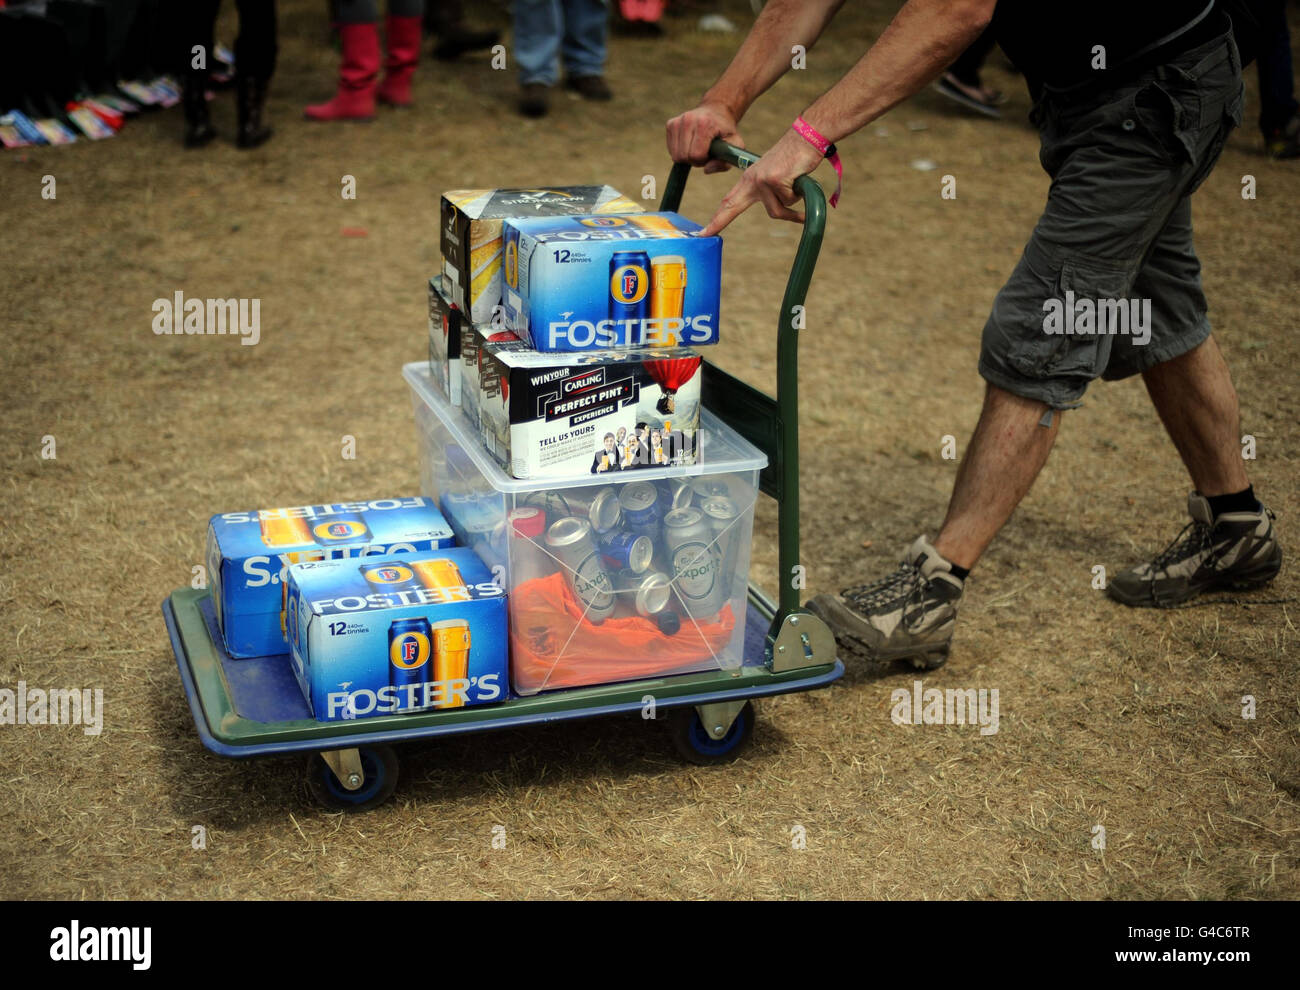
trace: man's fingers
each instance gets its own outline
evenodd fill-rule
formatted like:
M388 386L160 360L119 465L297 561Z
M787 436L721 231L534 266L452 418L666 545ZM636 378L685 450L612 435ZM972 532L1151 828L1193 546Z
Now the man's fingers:
M698 121L692 135L692 162L696 165L706 165L710 158L709 152L712 141L717 133L716 127L712 125L712 121L705 119Z
M680 131L681 120L680 115L669 120L666 126L666 137L667 149L671 159L675 162L680 161L679 152L680 145L678 139Z
M770 217L803 224L804 219L803 215L791 209L782 202L783 192L779 193L777 189L770 186L759 186L759 197L762 201Z
M717 234L751 205L757 198L751 185L742 179L721 202L719 208L699 236L712 236Z
M704 174L712 174L728 170L730 167L727 163L716 160L710 160L703 168Z

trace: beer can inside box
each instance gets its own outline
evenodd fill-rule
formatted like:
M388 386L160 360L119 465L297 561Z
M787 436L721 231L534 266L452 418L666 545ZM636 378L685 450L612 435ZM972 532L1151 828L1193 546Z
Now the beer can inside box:
M353 559L450 547L454 541L452 529L431 498L420 496L225 513L213 516L209 524L206 555L214 610L230 657L245 658L285 653L284 590L288 567L297 562L340 558Z
M677 214L664 212L617 216L589 216L510 219L504 225L509 258L502 298L507 325L534 348L543 351L581 351L640 346L699 346L718 342L722 238L698 236L701 226Z
M353 560L336 560L295 564L289 569L288 616L290 651L294 673L317 721L335 721L383 715L396 715L490 703L507 697L506 593L471 549L453 548L433 551Z
M641 212L642 206L609 186L578 186L547 189L458 190L445 192L441 198L441 230L440 241L444 274L448 281L448 298L476 323L487 324L493 321L493 310L501 303L502 269L510 262L503 248L503 219L511 217L536 217L581 214L621 214Z
M650 467L684 466L699 463L701 357L687 348L650 348L570 354L489 347L481 364L480 417L486 447L508 472L519 479L544 479L587 474L613 477L627 471Z
M461 405L461 331L462 313L448 298L444 277L438 276L430 279L428 288L429 310L428 330L429 334L429 365L433 380L447 400L454 406Z

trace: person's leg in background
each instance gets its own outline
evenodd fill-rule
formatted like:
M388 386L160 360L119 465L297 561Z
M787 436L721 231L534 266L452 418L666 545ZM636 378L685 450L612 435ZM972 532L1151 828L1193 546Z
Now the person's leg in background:
M237 145L241 148L254 148L266 142L272 135L271 127L265 125L262 118L269 82L274 73L278 52L278 41L276 0L236 0L239 18L239 32L235 45L238 126Z
M319 121L373 118L375 108L375 95L380 64L380 50L377 24L378 12L376 0L339 0L337 11L338 31L342 50L340 64L338 89L335 96L324 103L308 106L305 110L305 117Z
M578 92L586 99L605 101L611 99L612 95L603 77L607 50L608 9L600 0L563 0L564 26L561 54L566 76L566 86Z
M538 117L545 115L549 108L549 89L555 84L557 77L557 60L563 32L563 12L561 0L514 0L514 55L519 67L519 79L521 90L519 109L525 116Z
M389 0L385 38L386 50L384 78L375 95L381 102L400 107L408 106L412 103L411 87L414 71L419 59L423 16L423 0Z
M467 27L464 22L463 4L458 0L426 0L426 11L424 22L426 29L438 39L432 50L432 56L438 60L451 61L466 53L489 48L497 44L500 39L500 32L493 30L476 30Z
M1000 118L1001 114L996 107L1006 100L1002 92L983 86L981 79L981 74L984 63L996 43L996 33L991 24L954 62L935 85L939 92L962 105L993 118Z
M1300 157L1300 106L1295 99L1294 74L1289 30L1284 0L1258 0L1253 9L1260 26L1259 50L1257 54L1261 109L1259 123L1268 153L1274 157L1286 159Z
M214 28L221 0L192 0L186 5L183 32L184 41L182 55L184 67L182 78L182 97L185 125L183 141L186 148L204 147L215 138L216 133L211 124L206 92L210 66L214 57Z

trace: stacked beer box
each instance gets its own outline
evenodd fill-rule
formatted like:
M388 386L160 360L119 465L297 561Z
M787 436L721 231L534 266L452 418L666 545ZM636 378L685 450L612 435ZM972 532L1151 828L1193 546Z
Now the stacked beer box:
M407 496L217 514L209 522L206 554L216 639L231 662L284 654L316 720L325 721L429 711L497 701L508 695L506 592L472 548L455 546L453 530L430 497Z
M426 480L451 524L510 584L511 686L517 694L740 664L743 647L734 642L742 624L756 473L704 468L701 415L702 346L718 342L722 239L700 236L701 226L675 213L646 211L611 187L465 190L444 193L441 200L442 272L429 281L429 378L470 439L463 445L435 422L421 428L434 464ZM483 451L509 480L495 480L473 463ZM728 452L724 438L710 437L710 450ZM417 421L431 409L417 400Z
M700 226L674 213L648 213L614 189L604 186L553 189L452 191L441 196L443 273L429 281L429 357L431 372L450 403L458 405L493 457L518 479L563 478L592 471L602 473L654 465L695 463L699 420L700 354L692 348L717 342L721 238L698 238Z

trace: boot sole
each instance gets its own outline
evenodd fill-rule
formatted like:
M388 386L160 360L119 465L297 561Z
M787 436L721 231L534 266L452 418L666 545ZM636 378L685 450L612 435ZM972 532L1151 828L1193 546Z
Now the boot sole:
M1280 555L1277 560L1270 562L1253 574L1245 574L1222 580L1209 581L1196 586L1190 586L1185 593L1175 597L1160 599L1147 595L1136 596L1128 594L1112 584L1107 586L1106 592L1113 600L1130 607L1176 607L1208 592L1231 590L1242 591L1255 590L1269 585L1281 570Z

